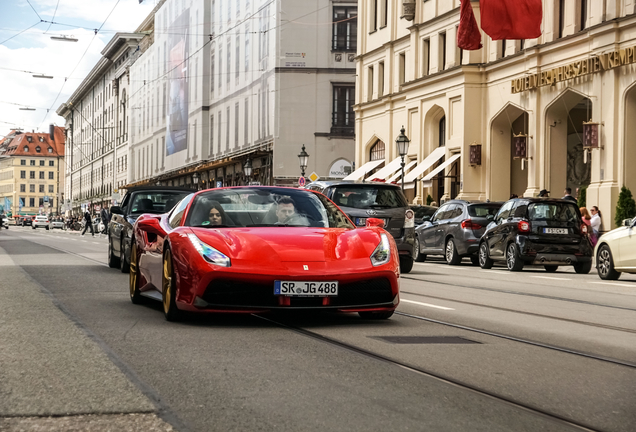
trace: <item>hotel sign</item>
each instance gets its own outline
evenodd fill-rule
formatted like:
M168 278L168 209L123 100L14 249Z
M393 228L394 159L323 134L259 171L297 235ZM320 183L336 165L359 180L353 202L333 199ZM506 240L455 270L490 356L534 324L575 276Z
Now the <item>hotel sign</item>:
M629 64L636 63L636 47L632 47L594 56L590 58L578 61L542 72L515 79L511 83L511 92L514 94L550 85L554 85L557 83L593 73L610 70L617 67Z

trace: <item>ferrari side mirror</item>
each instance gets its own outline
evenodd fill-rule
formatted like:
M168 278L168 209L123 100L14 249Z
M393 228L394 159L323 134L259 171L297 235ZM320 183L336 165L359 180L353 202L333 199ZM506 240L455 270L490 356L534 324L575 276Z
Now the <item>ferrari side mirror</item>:
M161 236L165 234L163 229L161 228L160 223L158 218L154 216L148 216L142 215L136 222L139 229L149 233Z

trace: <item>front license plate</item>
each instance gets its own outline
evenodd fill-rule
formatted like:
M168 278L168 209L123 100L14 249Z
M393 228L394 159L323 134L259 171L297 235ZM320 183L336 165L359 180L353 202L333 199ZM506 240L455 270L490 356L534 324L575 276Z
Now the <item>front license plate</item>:
M313 297L336 296L338 295L338 282L336 281L321 282L307 281L275 281L274 292L275 295L280 295L300 297Z
M566 228L544 228L544 233L547 234L568 234L568 229Z

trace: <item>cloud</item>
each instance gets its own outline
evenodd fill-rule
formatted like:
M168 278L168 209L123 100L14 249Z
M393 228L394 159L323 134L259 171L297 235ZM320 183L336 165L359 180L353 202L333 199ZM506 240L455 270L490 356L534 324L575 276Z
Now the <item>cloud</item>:
M67 100L101 58L101 51L114 35L114 32L104 32L95 36L94 31L74 28L62 30L54 25L46 36L42 32L47 28L42 25L37 27L40 31L32 31L21 35L19 47L13 49L0 44L0 68L0 80L3 84L3 91L0 97L0 135L5 135L14 127L11 123L19 125L26 130L40 129L47 132L49 122L64 126L64 119L55 113L58 107ZM91 23L98 28L115 4L116 0L89 1L79 0L61 0L56 16L55 22L70 22L86 27L91 27ZM108 28L110 23L120 31L133 32L153 8L155 3L140 6L137 0L121 0L104 28ZM44 20L50 19L57 0L36 0L32 2ZM51 34L61 34L72 35L79 39L78 43L58 42L50 39ZM12 71L7 69L14 69L52 75L55 79L43 79L35 78L29 73ZM8 104L7 102L34 107L37 111L21 111L17 105ZM20 14L34 13L29 9L21 8Z

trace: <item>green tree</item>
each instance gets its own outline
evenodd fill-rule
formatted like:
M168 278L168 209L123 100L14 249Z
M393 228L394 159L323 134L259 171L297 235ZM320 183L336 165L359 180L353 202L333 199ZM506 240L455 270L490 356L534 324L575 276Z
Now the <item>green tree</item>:
M429 194L428 193L426 200L426 205L430 205L433 200L432 196Z
M623 185L620 192L616 208L615 221L616 226L622 226L624 219L630 219L636 216L636 202L634 199L630 190Z
M579 188L579 191L577 199L577 203L579 207L586 207L586 196L587 186L583 186Z

